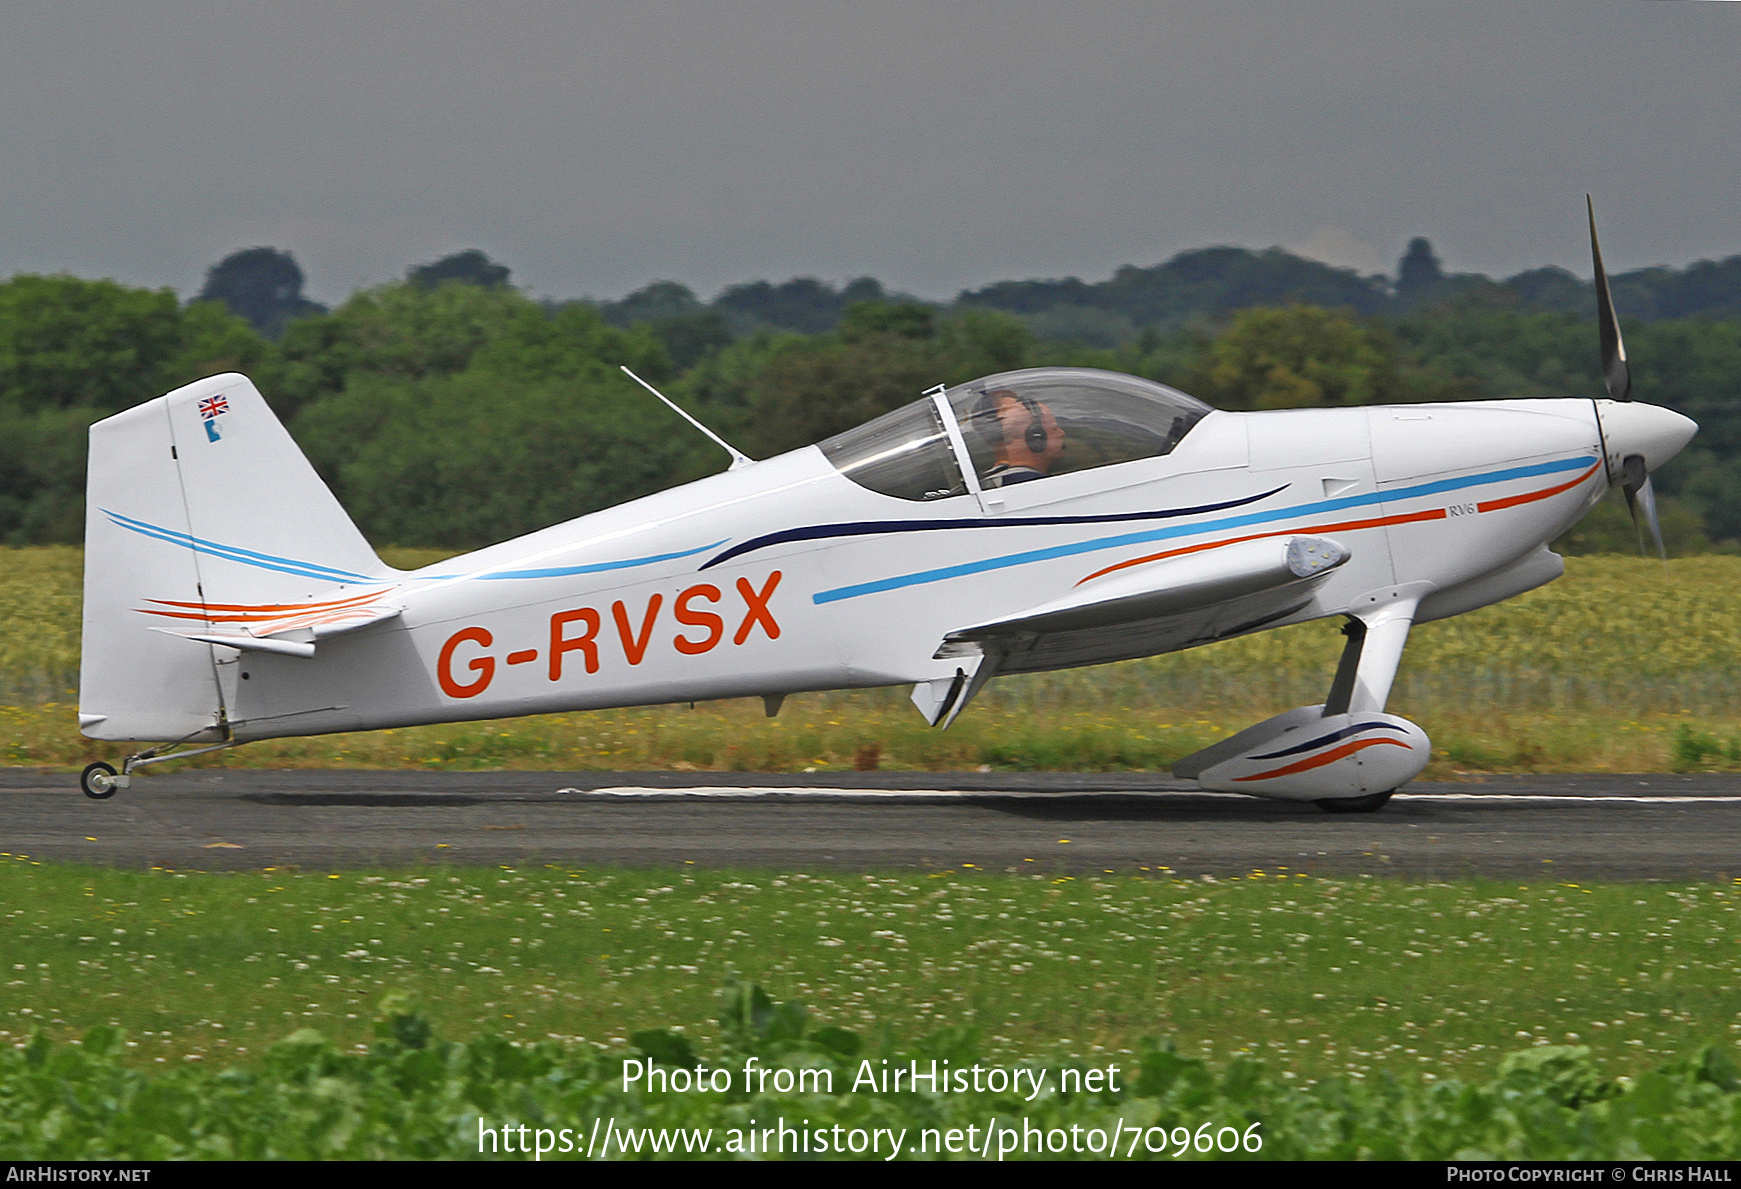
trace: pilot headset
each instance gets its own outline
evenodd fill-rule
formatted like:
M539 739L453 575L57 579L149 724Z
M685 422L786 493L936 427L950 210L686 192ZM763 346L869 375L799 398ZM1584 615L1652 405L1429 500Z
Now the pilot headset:
M982 391L970 417L983 435L1000 444L1006 441L998 408L998 398L1007 397L1015 399L1030 415L1030 421L1023 435L1023 443L1030 453L1038 455L1045 452L1049 439L1038 404L1031 398L1012 389L1003 388L988 392Z

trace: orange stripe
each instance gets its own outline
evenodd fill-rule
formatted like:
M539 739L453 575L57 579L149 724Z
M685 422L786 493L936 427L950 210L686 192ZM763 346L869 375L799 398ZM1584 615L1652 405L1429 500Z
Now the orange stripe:
M1447 512L1443 508L1414 513L1333 524L1281 530L1234 538L1167 551L1136 558L1101 569L1078 581L1076 586L1121 569L1252 540L1301 533L1351 531L1428 520L1446 519ZM1488 512L1549 498L1580 485L1601 466L1599 462L1573 480L1535 492L1477 503L1478 512Z
M194 612L172 612L141 608L136 611L161 617L216 623L269 624L288 620L307 619L317 621L327 616L337 616L336 612L313 616L294 614L256 615L223 615ZM361 613L367 609L359 607L351 609Z
M341 607L381 597L386 591L376 591L338 600L298 604L227 604L148 599L144 601L162 606L223 611L260 613L313 610L322 608Z
M1374 739L1357 740L1334 749L1319 756L1266 772L1244 777L1235 778L1235 782L1248 782L1295 774L1325 765L1370 747L1387 744L1413 750L1406 742L1388 738L1372 738Z
M1477 505L1479 512L1494 511L1551 497L1577 486L1590 477L1602 463L1597 463L1578 477L1568 482L1532 493L1481 502Z
M1150 562L1254 540L1305 533L1353 531L1410 522L1447 518L1445 510L1441 508L1394 516L1305 527L1289 528L1190 546L1149 555L1114 564L1097 571L1078 581L1077 586L1118 570Z
M291 619L330 615L339 616L365 610L364 605L378 601L394 588L390 586L383 589L343 599L301 604L223 604L149 599L145 601L164 607L189 608L184 612L137 608L137 612L168 618L216 623L265 624ZM234 614L214 614L227 611Z

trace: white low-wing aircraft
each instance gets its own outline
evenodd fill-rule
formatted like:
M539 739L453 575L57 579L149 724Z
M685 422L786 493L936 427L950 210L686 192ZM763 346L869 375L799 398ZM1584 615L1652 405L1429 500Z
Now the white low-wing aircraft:
M168 743L83 772L85 793L106 799L143 764L260 739L552 712L745 696L765 697L770 714L788 692L906 684L929 721L946 726L991 678L1165 653L1306 620L1346 616L1347 646L1324 703L1283 713L1178 762L1173 771L1207 788L1317 803L1333 811L1373 811L1429 762L1428 735L1384 708L1410 626L1483 607L1548 582L1564 568L1547 546L1619 483L1656 524L1648 476L1689 442L1695 423L1667 409L1627 402L1626 361L1597 257L1608 400L1552 399L1233 413L1147 380L1084 368L1033 368L935 389L903 408L825 442L755 463L739 454L723 473L409 573L382 563L245 376L215 375L91 427L80 727L92 739Z

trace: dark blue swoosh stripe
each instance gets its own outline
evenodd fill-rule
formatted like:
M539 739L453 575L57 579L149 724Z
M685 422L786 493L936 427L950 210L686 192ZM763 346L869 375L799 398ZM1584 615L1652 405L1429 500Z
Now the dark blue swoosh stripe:
M1402 728L1390 723L1376 721L1352 725L1314 740L1268 754L1249 756L1249 760L1268 760L1306 752L1329 744L1368 729L1387 729L1407 734Z
M757 537L736 546L711 559L698 569L704 570L754 550L790 542L865 535L940 530L1079 524L1112 523L1180 517L1216 512L1259 501L1282 491L1289 485L1285 484L1266 492L1220 503L1183 508L1130 513L1083 516L1026 517L852 522L787 529Z

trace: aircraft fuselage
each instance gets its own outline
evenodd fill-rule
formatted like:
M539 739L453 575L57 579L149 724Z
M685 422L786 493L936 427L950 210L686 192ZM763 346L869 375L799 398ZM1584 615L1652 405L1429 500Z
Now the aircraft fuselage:
M955 664L935 654L944 635L968 622L991 621L1148 564L1249 540L1305 534L1344 544L1350 559L1311 588L1278 599L1273 592L1135 625L1058 657L1005 657L1004 673L1168 652L1267 627L1344 614L1373 592L1405 589L1421 600L1417 620L1466 611L1540 584L1560 571L1544 546L1585 514L1608 488L1593 401L1572 399L1208 414L1170 453L1003 489L997 510L971 493L920 503L890 498L851 483L814 446L608 509L372 586L353 588L401 604L402 615L304 657L246 653L237 668L232 716L239 739L618 706L944 680Z

